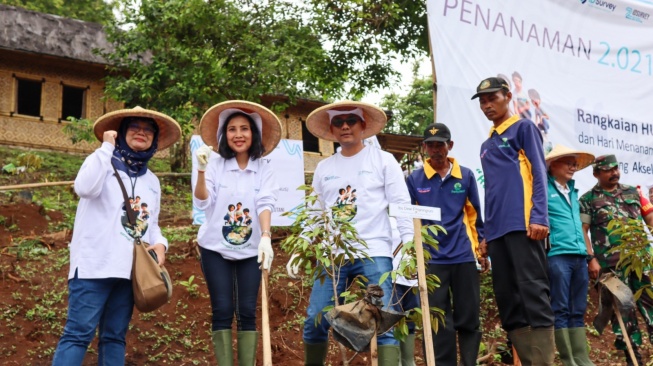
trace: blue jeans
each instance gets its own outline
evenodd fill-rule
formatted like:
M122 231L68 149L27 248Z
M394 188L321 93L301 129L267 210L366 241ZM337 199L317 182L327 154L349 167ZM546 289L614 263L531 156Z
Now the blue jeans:
M134 303L132 285L131 280L116 278L94 279L79 279L76 272L74 279L69 280L68 315L63 334L57 346L53 361L53 366L67 366L82 365L87 348L95 336L95 332L99 325L98 365L124 365L125 361L126 334L132 315Z
M209 292L212 311L212 331L231 329L235 313L238 331L256 331L256 308L261 278L261 271L257 262L257 256L240 260L226 260L217 252L205 249L200 247L202 270L204 274Z
M330 325L324 317L323 309L328 306L335 305L333 289L333 280L325 274L323 283L316 278L311 294L307 311L307 318L304 324L304 330L303 339L305 344L315 344L327 342ZM382 274L386 272L392 271L392 258L388 257L372 257L372 260L366 259L356 259L353 264L349 262L343 266L341 268L337 282L337 293L340 294L345 291L357 275L365 276L368 280L368 284L378 284ZM381 286L384 292L383 301L384 307L387 307L390 303L392 292L392 281L389 276ZM378 337L377 341L379 345L398 345L398 341L394 337L391 330ZM316 324L317 315L323 313L319 323Z
M554 329L584 327L584 315L587 307L588 277L588 269L585 255L557 255L548 257L548 268L550 283L551 306L555 316Z
M421 307L420 298L419 293L413 292L414 288L412 287L395 283L394 286L395 287L392 296L392 304L396 304L395 306L398 311L408 312L412 309ZM415 323L411 321L406 323L408 327L409 334L415 334Z

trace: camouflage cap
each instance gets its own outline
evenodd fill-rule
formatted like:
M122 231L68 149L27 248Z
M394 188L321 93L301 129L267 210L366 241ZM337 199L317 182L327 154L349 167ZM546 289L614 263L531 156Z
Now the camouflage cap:
M596 157L593 164L595 170L596 169L605 170L609 170L619 165L615 156L616 155L611 154L609 155L604 155Z

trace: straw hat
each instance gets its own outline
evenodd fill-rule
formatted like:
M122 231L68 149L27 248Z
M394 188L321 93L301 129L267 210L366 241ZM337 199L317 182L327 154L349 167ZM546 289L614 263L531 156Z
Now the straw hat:
M367 123L361 139L366 139L379 133L383 128L387 121L387 116L383 110L373 105L367 103L354 101L342 101L323 106L311 112L307 118L306 124L309 131L315 136L321 139L336 142L337 140L330 130L330 123L331 119L328 112L331 111L352 111L358 108L362 111L362 119Z
M201 137L204 143L212 147L215 152L218 152L218 145L223 124L228 117L235 112L240 111L250 115L255 122L261 134L262 143L265 150L263 156L267 155L273 151L279 142L281 137L282 127L281 122L274 112L259 104L247 101L239 100L232 100L216 104L206 111L201 120L199 128Z
M568 156L575 156L577 160L578 168L577 170L580 170L592 164L594 160L594 155L590 153L571 149L563 145L557 144L553 148L545 157L547 168L550 166L550 163L560 158Z
M94 133L97 139L102 142L104 132L108 130L118 131L123 118L128 117L140 117L151 118L157 123L159 130L157 151L161 151L169 147L177 141L181 135L181 129L178 123L172 118L162 113L142 108L138 106L132 109L123 109L107 113L97 119L93 126Z

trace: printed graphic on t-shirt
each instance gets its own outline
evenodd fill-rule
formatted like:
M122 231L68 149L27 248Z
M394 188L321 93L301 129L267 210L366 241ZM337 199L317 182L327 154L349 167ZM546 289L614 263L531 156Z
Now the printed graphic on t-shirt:
M243 208L241 203L239 202L235 204L228 204L227 211L223 218L224 222L222 229L223 236L227 242L233 245L242 245L248 241L252 234L252 230L251 225L253 220L249 208Z
M343 220L350 221L355 217L357 210L357 203L356 205L357 196L356 189L352 189L352 188L349 184L344 188L340 188L339 193L334 206L332 207L334 218Z
M141 201L140 195L135 198L130 197L129 201L130 205L129 209L135 213L136 223L134 228L129 222L126 210L125 209L125 204L123 204L122 209L121 223L128 235L133 238L141 238L146 233L148 226L148 221L150 214L147 203Z

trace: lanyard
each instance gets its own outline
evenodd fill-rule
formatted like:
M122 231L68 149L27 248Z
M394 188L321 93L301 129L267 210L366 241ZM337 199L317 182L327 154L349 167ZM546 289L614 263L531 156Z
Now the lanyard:
M135 187L137 180L138 176L135 176L133 180L132 181L132 177L128 175L128 177L130 181L131 188L132 188L131 192L132 192L131 198L135 198Z

